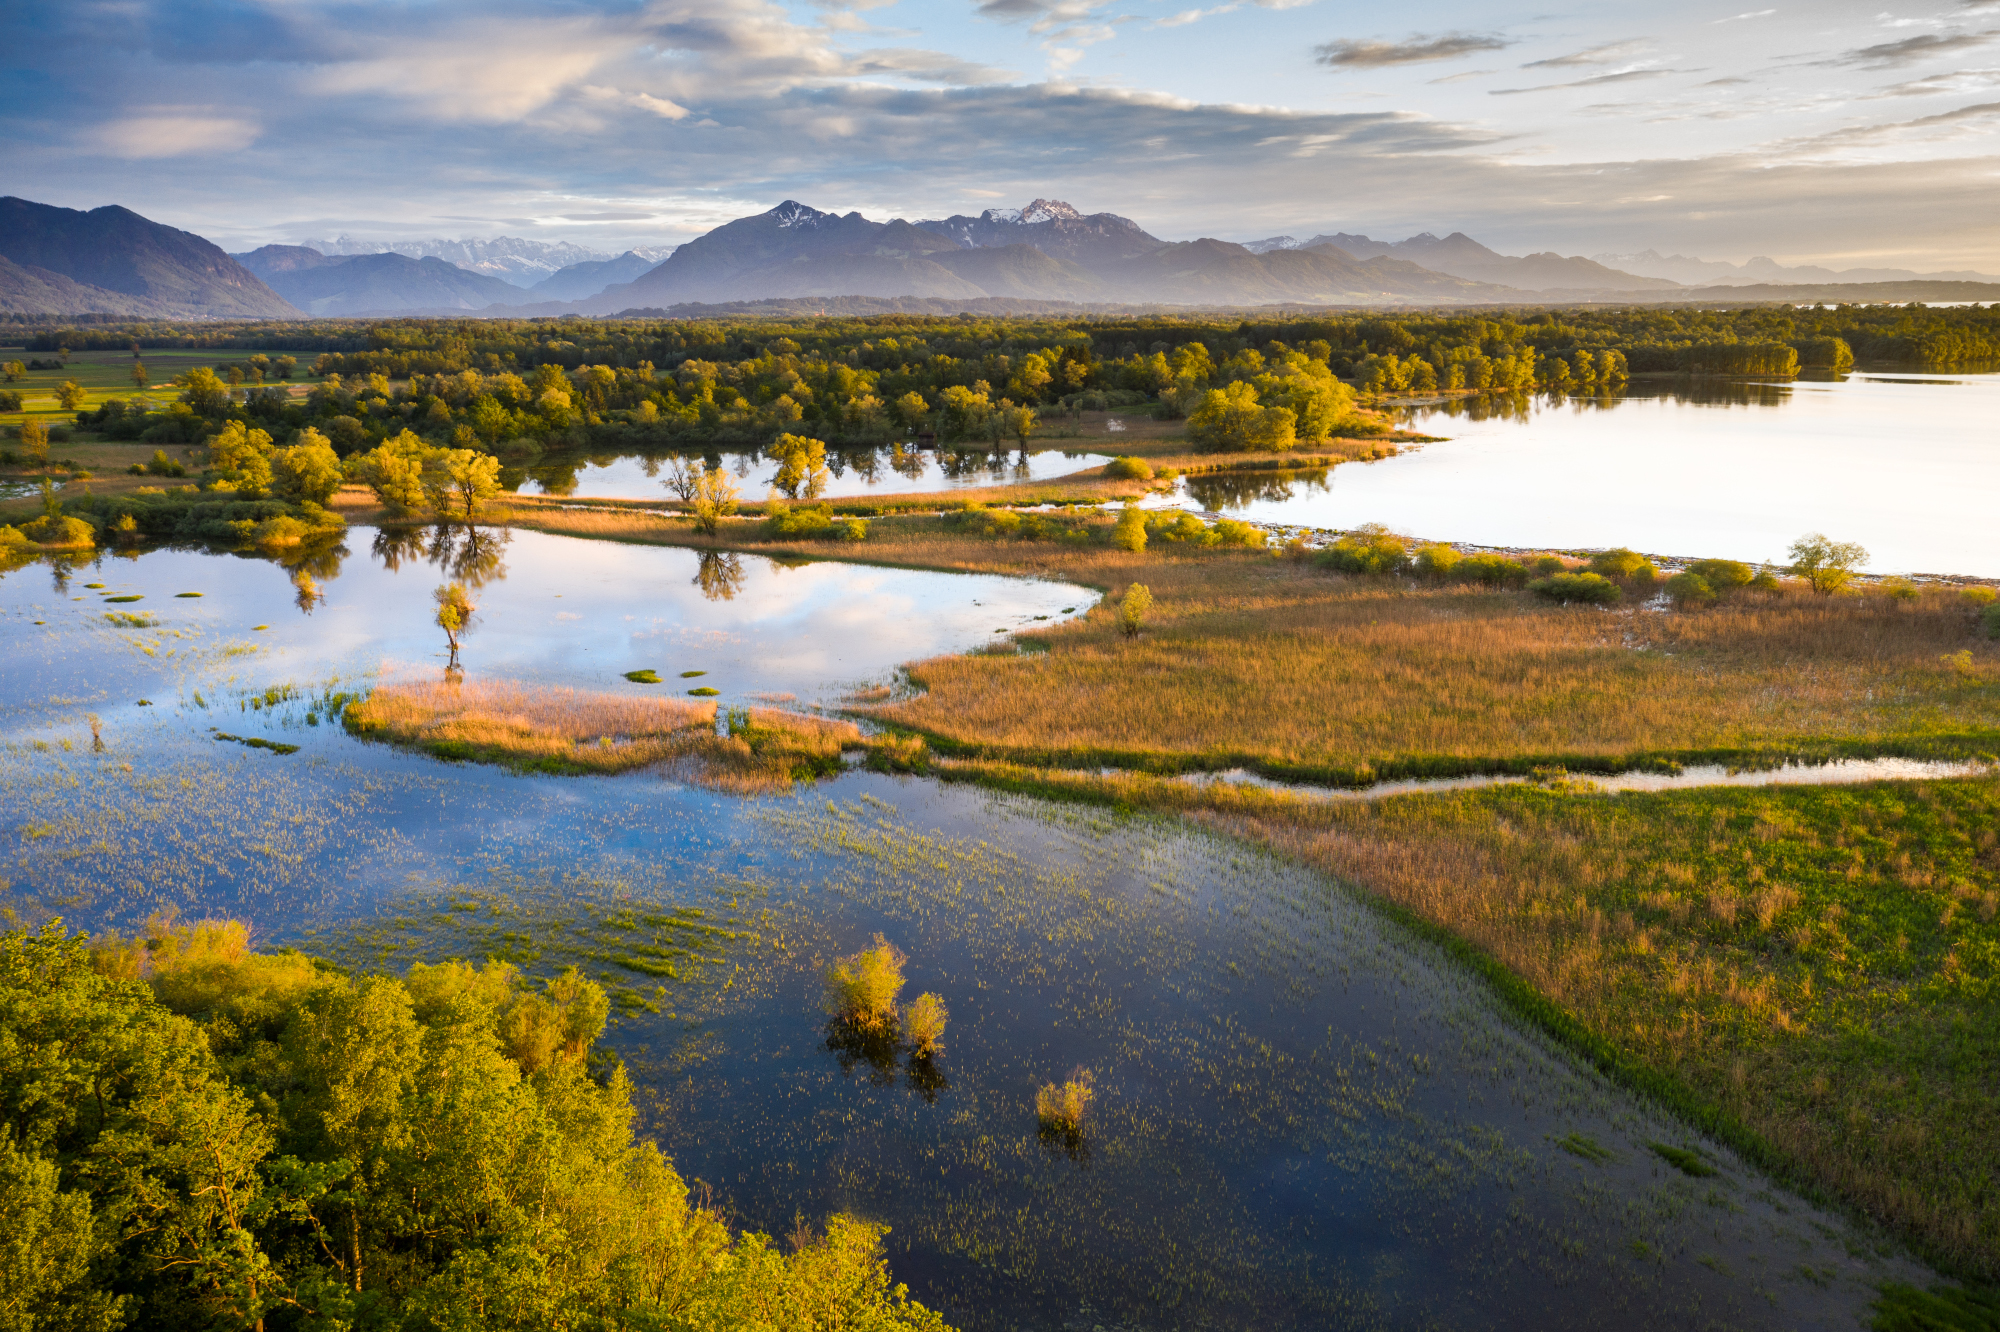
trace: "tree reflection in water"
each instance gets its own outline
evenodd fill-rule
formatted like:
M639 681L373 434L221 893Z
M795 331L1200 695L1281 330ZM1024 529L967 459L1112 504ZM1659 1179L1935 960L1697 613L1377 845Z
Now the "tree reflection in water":
M1328 469L1226 472L1193 475L1186 478L1187 494L1207 510L1218 511L1241 506L1257 501L1282 501L1294 498L1294 484L1301 485L1309 492L1328 489Z
M895 1086L900 1074L910 1090L921 1096L930 1105L951 1085L935 1055L919 1055L909 1050L893 1024L871 1028L836 1017L825 1028L825 1048L834 1053L844 1076L851 1078L865 1067L869 1084L885 1087Z
M708 601L732 600L741 588L746 576L739 557L734 552L705 551L700 553L697 573L693 581Z
M476 588L507 578L504 551L512 536L506 529L439 524L432 528L378 529L370 551L390 572L398 572L405 563L429 563L451 580Z

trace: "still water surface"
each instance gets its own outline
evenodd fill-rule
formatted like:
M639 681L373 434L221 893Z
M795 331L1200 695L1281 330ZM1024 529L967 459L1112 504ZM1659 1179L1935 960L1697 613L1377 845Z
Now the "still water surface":
M611 688L627 664L737 663L711 679L822 698L909 655L974 646L1001 619L1084 602L1051 585L819 565L747 572L732 598L707 599L693 554L520 534L500 552L383 546L358 530L337 576L320 560L316 603L277 564L188 549L26 566L0 575L0 738L0 896L25 917L128 924L162 907L249 919L261 944L288 943L373 967L439 956L501 954L543 974L576 960L612 989L619 1015L609 1038L633 1068L651 1132L743 1224L777 1233L841 1207L888 1223L896 1277L965 1328L1854 1327L1878 1280L1922 1273L1521 1029L1478 981L1328 879L1169 823L1056 808L923 780L856 772L785 796L745 801L637 774L555 779L437 761L354 740L329 723L326 694L390 660L436 670L425 607L441 572L483 568L483 624L467 639L467 671ZM942 1056L927 1063L831 1038L819 1006L820 969L881 931L910 955L910 990L940 993L953 1013ZM1034 1088L1080 1067L1094 1073L1100 1101L1080 1142L1037 1134ZM668 976L632 964L657 912L693 908L714 931ZM1651 1149L1658 1142L1705 1152L1717 1174L1683 1176ZM292 754L245 749L217 732L296 743ZM155 613L157 625L113 628L112 614Z
M824 498L850 498L927 492L1045 480L1097 467L1111 460L1110 455L1089 451L1080 444L1070 449L976 451L903 447L830 450L826 456L830 478ZM660 500L670 497L662 484L671 457L630 455L550 462L530 467L518 491L524 494ZM712 455L736 480L740 491L747 499L762 500L770 493L779 464L762 453L725 452ZM701 454L693 453L688 460L700 462Z
M1670 384L1637 380L1625 394L1591 398L1536 398L1521 405L1470 400L1408 410L1403 425L1448 439L1379 463L1339 466L1321 478L1238 486L1197 477L1183 484L1180 501L1259 521L1344 530L1372 521L1430 539L1509 547L1600 548L1622 545L1657 554L1783 563L1790 542L1812 530L1866 546L1872 571L2000 577L1993 499L2000 494L2000 375L1931 375L1856 374L1841 382Z

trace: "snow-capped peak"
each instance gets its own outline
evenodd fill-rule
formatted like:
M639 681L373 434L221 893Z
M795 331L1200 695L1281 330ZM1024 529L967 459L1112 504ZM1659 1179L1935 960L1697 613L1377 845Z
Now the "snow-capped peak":
M793 200L786 200L766 214L773 217L781 228L813 227L833 215L825 213Z
M1020 223L1023 219L1021 209L987 209L982 212L982 220L997 223Z
M1066 202L1037 198L1021 211L1018 220L1027 223L1036 223L1061 219L1068 220L1080 220L1082 215L1073 207Z

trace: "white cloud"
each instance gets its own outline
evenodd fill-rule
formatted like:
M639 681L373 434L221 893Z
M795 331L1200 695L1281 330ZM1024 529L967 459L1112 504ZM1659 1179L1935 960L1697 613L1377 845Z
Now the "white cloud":
M251 145L259 135L259 124L248 117L183 108L161 108L109 121L91 130L86 140L99 151L110 156L129 159L153 159L237 152Z

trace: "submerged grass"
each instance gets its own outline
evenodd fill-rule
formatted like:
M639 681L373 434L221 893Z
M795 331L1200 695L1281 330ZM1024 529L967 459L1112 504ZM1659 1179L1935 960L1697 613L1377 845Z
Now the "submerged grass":
M1586 782L1546 789L1526 784L1351 802L1316 801L1254 788L1202 787L1149 775L1050 772L990 763L946 764L940 775L1044 795L1173 810L1361 885L1484 973L1523 1011L1594 1061L1808 1190L1840 1198L1899 1231L1946 1271L1990 1281L2000 1274L2000 1032L2000 779L1597 793Z

